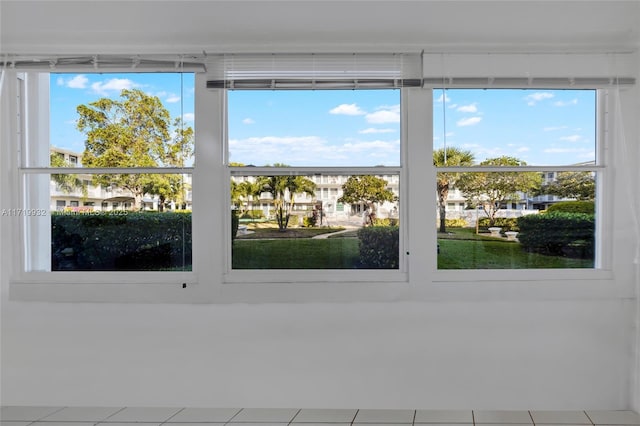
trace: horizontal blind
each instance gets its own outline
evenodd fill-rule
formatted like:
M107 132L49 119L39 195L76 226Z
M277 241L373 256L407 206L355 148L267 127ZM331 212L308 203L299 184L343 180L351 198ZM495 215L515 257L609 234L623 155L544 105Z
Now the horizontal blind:
M24 56L6 55L0 59L7 68L23 71L75 72L203 72L207 69L203 58L196 55L132 55L128 56L118 55L85 55L63 56Z
M384 88L395 88L422 85L421 60L419 54L404 54L400 53L380 54L355 53L353 54L229 54L211 58L208 69L212 77L207 83L207 88L250 89L333 89Z
M439 53L424 53L423 58L423 82L425 87L462 87L525 88L529 87L544 88L594 88L615 85L634 85L637 72L637 57L630 53L492 53L471 53L467 54Z

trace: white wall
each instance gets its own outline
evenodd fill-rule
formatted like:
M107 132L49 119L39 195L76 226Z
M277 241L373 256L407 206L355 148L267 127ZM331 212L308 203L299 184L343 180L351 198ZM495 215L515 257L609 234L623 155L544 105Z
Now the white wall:
M633 331L628 323L634 307L631 301L544 301L516 302L297 304L169 305L5 303L3 307L2 342L3 346L2 403L46 405L285 407L575 409L619 409L628 407L629 361Z

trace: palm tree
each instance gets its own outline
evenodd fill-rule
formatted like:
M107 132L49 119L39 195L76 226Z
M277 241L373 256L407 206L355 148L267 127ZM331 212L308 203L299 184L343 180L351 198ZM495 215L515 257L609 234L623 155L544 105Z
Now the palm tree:
M433 153L433 162L436 167L459 166L469 166L473 165L475 159L474 154L470 151L462 150L456 147L437 149ZM460 177L460 173L450 172L438 172L436 189L438 198L438 203L440 215L440 221L439 232L446 233L446 202L448 195L449 189L454 186L456 182Z
M305 193L314 196L316 184L309 179L303 176L284 176L263 176L259 178L257 182L261 192L269 192L272 196L279 229L282 233L286 231L293 206L295 202L295 195Z

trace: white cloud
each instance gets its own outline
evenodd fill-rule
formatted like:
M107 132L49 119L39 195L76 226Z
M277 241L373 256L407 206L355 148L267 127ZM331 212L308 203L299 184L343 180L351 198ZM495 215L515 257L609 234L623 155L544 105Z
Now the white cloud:
M464 105L457 108L457 111L462 112L475 113L477 112L477 108L475 104L471 104L469 105Z
M330 114L343 115L348 115L352 116L363 115L367 113L361 109L357 104L342 104L334 108L329 111Z
M573 105L577 105L578 104L578 100L577 99L573 99L569 101L556 101L554 104L554 106L561 107Z
M582 138L582 136L581 135L573 134L575 135L566 136L558 138L563 141L574 142L580 141Z
M385 106L379 107L377 111L367 114L365 118L368 123L376 124L395 123L400 123L400 105L394 105L392 106Z
M94 92L101 95L105 96L109 94L109 92L119 92L125 89L130 89L139 86L131 80L125 79L114 78L103 82L97 82L92 84L91 87Z
M456 125L461 127L475 125L479 123L482 119L482 117L469 117L469 118L458 120L456 123Z
M250 118L246 118L242 120L242 123L248 125L253 124L256 122L252 119Z
M530 148L528 147L521 147L517 149L517 152L526 152L530 151Z
M391 133L396 131L394 129L386 128L366 128L368 129L359 130L358 133L363 134L388 133Z
M525 97L525 101L526 100L528 105L532 106L536 104L536 103L544 100L553 98L555 96L553 93L547 92L536 92Z
M375 156L375 164L382 164L397 165L399 156L400 140L387 141L381 140L370 141L350 140L340 145L331 144L323 138L318 136L266 136L241 139L233 139L229 141L231 160L259 166L280 162L291 165L371 165Z
M550 127L545 127L544 126L543 131L547 132L548 131L553 131L562 130L567 128L567 126L548 126Z
M181 117L183 117L183 121L188 122L193 122L195 118L195 114L193 113L186 113Z
M62 76L57 79L57 84L63 86L74 89L83 89L87 87L89 80L85 75L79 74L70 79L65 80Z
M181 99L181 97L177 95L173 94L169 95L165 100L165 102L170 103L176 103L180 101Z
M451 100L452 99L448 96L444 94L440 94L440 95L435 101L435 102L442 103L443 101L443 96L445 102L450 102Z

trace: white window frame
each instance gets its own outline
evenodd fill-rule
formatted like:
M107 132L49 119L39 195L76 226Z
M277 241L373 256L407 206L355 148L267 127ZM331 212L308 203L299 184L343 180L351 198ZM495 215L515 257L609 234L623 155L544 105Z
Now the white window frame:
M195 136L197 148L195 153L197 168L193 168L193 198L198 200L193 209L193 271L189 273L157 272L114 272L78 275L74 272L21 272L24 254L3 241L3 253L13 253L1 262L10 273L2 272L10 283L10 297L15 300L192 303L339 301L454 300L502 299L514 295L513 286L517 286L517 297L546 299L572 297L583 294L593 297L609 297L617 291L623 295L624 289L612 289L611 260L605 257L599 260L601 269L541 270L438 270L436 262L436 199L425 195L432 192L423 182L435 182L436 170L432 163L433 95L431 87L402 89L402 136L405 149L403 154L401 194L404 198L401 221L407 263L405 272L389 271L404 275L397 279L379 279L379 271L373 271L376 277L359 279L369 271L319 271L311 279L301 280L302 275L309 277L309 270L294 271L264 280L264 271L248 271L255 277L228 274L230 242L229 171L224 161L226 99L223 89L206 89L207 74L196 74ZM607 147L614 139L607 128L614 119L613 100L609 98L598 112L599 149L603 150L598 182L598 205L611 205L613 189ZM9 165L9 179L0 183L10 196L0 200L3 209L20 205L23 192L18 147L3 147L3 162ZM32 137L48 134L48 115L42 105L30 99L24 112L39 119L22 131L15 122L11 134ZM601 253L611 253L612 218L599 206L597 241ZM10 236L9 241L20 241L21 217L3 218L3 235ZM12 98L19 97L18 85L8 83L3 90ZM15 118L19 113L12 103L9 109ZM352 277L344 277L343 272L352 272ZM606 92L606 86L593 87Z
M533 166L503 167L474 166L462 167L433 167L436 174L440 172L498 172L503 171L528 172L592 171L596 173L596 216L594 268L517 269L437 269L437 259L433 272L433 282L511 281L550 280L592 280L611 279L613 275L611 268L612 229L610 212L605 206L609 205L612 198L611 189L611 172L605 165L609 163L607 146L611 143L610 120L612 119L613 101L608 88L600 86L592 86L583 88L596 90L596 133L595 137L596 161L594 165L584 166ZM491 87L480 85L464 85L465 89L491 89ZM563 87L553 87L553 89L572 89L571 85ZM546 87L525 87L529 89L549 89ZM433 211L438 208L436 200Z
M407 231L409 219L402 201L406 200L407 160L407 122L406 118L407 106L405 100L408 89L399 89L400 101L400 165L396 167L334 167L289 167L285 168L263 167L228 167L228 139L227 128L215 130L223 132L223 181L230 182L232 176L241 176L249 174L253 176L261 176L298 174L304 176L311 176L319 173L324 178L331 175L371 175L394 174L399 176L400 221L399 246L399 266L398 270L376 269L291 269L283 270L273 269L247 270L231 269L231 252L232 242L230 229L231 223L230 189L228 184L225 193L228 207L225 211L225 222L229 227L224 233L225 247L224 284L241 283L285 283L289 282L308 283L337 282L408 282L408 259L406 247L408 243ZM224 100L225 110L227 106L227 89L209 89L218 91ZM329 190L325 187L322 192Z

